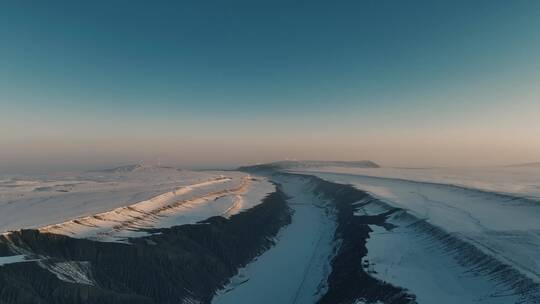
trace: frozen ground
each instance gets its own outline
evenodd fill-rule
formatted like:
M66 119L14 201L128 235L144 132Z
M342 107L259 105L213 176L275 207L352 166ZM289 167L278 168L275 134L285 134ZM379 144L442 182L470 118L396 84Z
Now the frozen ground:
M372 276L407 289L415 294L418 303L439 303L443 304L464 303L481 303L492 304L521 303L521 297L480 271L474 271L455 255L453 251L460 249L448 245L445 238L441 239L435 234L429 232L429 226L417 218L409 215L406 211L399 211L388 218L385 227L370 225L372 231L366 245L368 252L362 262L364 269ZM371 200L357 211L359 215L374 215L384 213L389 206L377 200ZM473 261L467 265L473 265L479 268ZM476 259L472 255L465 258Z
M330 263L333 250L333 239L335 227L332 208L323 200L316 197L303 179L292 178L285 180L278 180L283 187L285 194L290 196L289 205L294 212L291 224L283 228L276 240L276 245L267 251L240 271L238 275L232 279L230 284L215 297L212 303L222 304L233 303L315 303L326 290L326 279L331 270Z
M443 184L452 185L504 194L509 194L532 199L540 200L540 165L520 166L494 167L458 168L376 168L341 167L331 166L312 168L306 168L301 170L307 170L324 172L345 173L364 176L383 177L423 182L439 183Z
M122 240L128 237L146 235L140 228L157 228L198 222L214 215L229 216L259 203L266 195L274 190L274 186L263 178L255 178L243 173L230 171L224 172L204 172L182 171L173 168L132 166L101 171L28 178L4 178L0 183L0 231L13 230L23 228L39 228L43 231L106 241Z
M384 281L393 283L412 291L417 297L417 303L437 303L444 304L467 303L503 304L519 302L519 297L510 295L506 292L501 292L496 283L488 281L483 277L468 273L468 269L459 265L445 250L438 245L436 240L426 239L424 235L402 226L391 232L379 226L371 225L372 231L367 243L368 253L364 263L371 275Z
M422 176L423 170L414 171L394 169L373 173L380 169L318 168L314 171L306 168L302 172L315 175L330 181L343 184L351 184L359 189L367 191L387 204L404 209L416 218L443 229L446 233L476 247L486 254L515 269L535 282L540 283L540 203L535 197L534 189L540 180L534 178L533 170L513 180L511 173L503 173L499 176L493 176L493 172L477 172L473 175L466 170L463 174L463 181L458 183L459 172L455 169L451 178L447 175L438 176L432 170ZM404 229L398 229L389 233L376 226L368 244L369 258L375 262L375 269L379 276L396 285L406 287L419 296L423 303L431 303L429 290L436 290L437 286L445 286L440 292L448 294L445 298L452 299L453 294L470 294L473 299L481 300L482 296L474 293L475 289L484 290L473 283L457 269L453 278L445 277L445 272L438 270L449 268L448 263L441 259L445 254L444 250L435 251L429 243L422 243L422 239L426 237L417 231L413 233ZM475 185L491 185L497 192L489 192L487 186L480 190L464 187L471 187L473 179ZM493 298L485 299L486 303L499 303ZM423 282L422 277L426 279L427 284L414 285L414 282ZM515 185L526 180L530 181L521 187ZM514 195L501 195L500 192L517 193ZM362 175L364 172L372 172L370 176ZM524 168L510 168L519 172ZM388 177L394 171L396 178ZM499 172L507 172L506 167ZM374 177L379 174L386 177ZM484 175L490 178L481 179Z

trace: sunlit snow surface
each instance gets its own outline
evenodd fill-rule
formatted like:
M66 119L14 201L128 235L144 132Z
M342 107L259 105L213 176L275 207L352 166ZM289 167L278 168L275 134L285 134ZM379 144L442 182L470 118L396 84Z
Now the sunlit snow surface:
M352 185L371 194L391 206L402 208L417 219L423 220L472 245L538 283L540 282L540 202L539 198L540 172L539 168L511 168L464 170L460 173L459 169L367 169L330 168L302 169L303 173L312 174L333 182ZM424 242L426 237L404 228L397 228L391 232L386 232L383 228L374 226L368 245L368 257L377 276L396 285L408 288L417 295L420 303L431 303L436 299L430 298L439 285L440 295L447 294L436 301L442 303L441 298L448 299L448 303L458 300L453 295L470 294L475 300L498 304L501 294L492 288L494 295L487 299L475 293L477 283L468 278L463 269L456 268L456 274L452 279L445 270L452 265L450 257L453 253L438 250L436 245ZM510 299L503 297L502 303L514 303ZM371 210L376 214L379 210Z
M0 227L2 231L24 228L38 228L43 232L57 233L79 238L86 238L103 241L124 241L129 237L146 236L145 228L164 228L178 225L195 223L213 216L229 216L260 203L267 194L274 191L274 185L263 178L254 178L247 174L233 171L219 172L198 172L177 170L172 168L151 167L125 171L109 171L82 173L77 175L67 174L37 178L15 178L5 179L0 182Z
M276 245L264 253L245 267L231 281L211 302L217 304L240 303L303 303L308 304L315 303L326 292L326 280L331 270L330 263L335 245L333 239L335 228L335 221L331 204L315 195L311 186L307 185L306 180L298 178L289 178L285 181L276 176L276 181L281 184L285 193L289 196L288 202L289 206L293 211L291 224L284 227L276 238Z
M307 168L304 170L314 171L341 173L348 173L356 175L393 178L413 181L437 183L462 187L504 194L510 194L533 199L540 200L540 166L490 167L443 168L356 168L343 167L331 167Z

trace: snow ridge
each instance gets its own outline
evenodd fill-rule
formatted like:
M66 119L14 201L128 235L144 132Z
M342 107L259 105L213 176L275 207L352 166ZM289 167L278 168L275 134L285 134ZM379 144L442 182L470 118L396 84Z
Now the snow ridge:
M232 214L240 209L242 203L240 195L246 192L251 182L251 176L245 176L240 179L234 179L227 177L222 177L177 189L159 195L151 199L109 211L71 220L67 222L43 227L39 231L60 234L67 234L74 237L85 238L104 241L125 241L127 237L144 234L140 230L154 227L162 218L181 212L185 209L227 196L233 196L233 202L230 207L219 215Z

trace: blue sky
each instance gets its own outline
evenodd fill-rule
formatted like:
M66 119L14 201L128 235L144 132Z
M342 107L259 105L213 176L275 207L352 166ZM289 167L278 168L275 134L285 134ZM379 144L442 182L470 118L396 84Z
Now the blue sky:
M540 113L540 3L535 1L127 1L4 1L0 6L0 145L5 147L0 155L0 168L36 167L89 166L161 157L179 165L224 164L265 161L286 158L354 159L371 158L389 164L450 165L468 163L490 164L538 160L534 156L540 154L540 124L533 113Z

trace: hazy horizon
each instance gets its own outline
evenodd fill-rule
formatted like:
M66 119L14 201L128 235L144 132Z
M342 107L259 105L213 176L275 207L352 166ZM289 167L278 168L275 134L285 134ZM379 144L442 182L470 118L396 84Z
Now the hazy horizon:
M53 3L9 1L0 4L0 67L0 173L86 169L160 160L165 164L186 167L226 167L288 159L343 160L371 160L386 166L418 167L435 166L496 166L540 161L540 1L459 1L446 2L352 1L270 2L237 1L210 3L195 1L148 3L143 1L89 2L58 1Z

